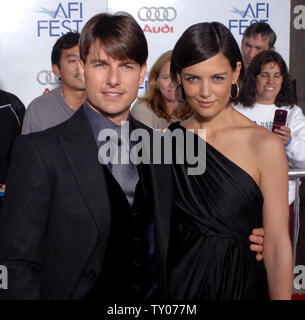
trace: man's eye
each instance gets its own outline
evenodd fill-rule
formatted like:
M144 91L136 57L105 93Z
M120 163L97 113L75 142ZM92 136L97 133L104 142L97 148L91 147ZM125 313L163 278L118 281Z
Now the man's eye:
M125 64L127 65L124 65L124 68L128 70L134 69L133 68L133 66L129 64Z

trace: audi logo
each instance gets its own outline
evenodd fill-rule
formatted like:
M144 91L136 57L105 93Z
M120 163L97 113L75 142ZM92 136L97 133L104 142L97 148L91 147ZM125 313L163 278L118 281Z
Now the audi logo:
M177 14L175 8L171 7L149 7L151 8L146 7L142 7L138 12L138 16L140 20L145 21L172 21L176 18Z
M56 76L52 71L42 70L37 74L37 77L36 77L39 84L44 85L56 85L60 82L58 78Z

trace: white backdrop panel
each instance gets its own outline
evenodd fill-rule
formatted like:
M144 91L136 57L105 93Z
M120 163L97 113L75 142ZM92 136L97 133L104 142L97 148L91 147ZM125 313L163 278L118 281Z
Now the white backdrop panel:
M195 23L217 21L221 22L231 30L237 41L240 44L244 31L248 25L256 21L264 21L270 24L279 37L276 43L276 48L282 55L289 66L290 15L290 0L249 1L247 0L187 0L135 0L131 1L119 0L108 0L108 12L114 12L123 10L128 12L136 18L145 33L149 46L148 71L160 55L164 52L172 48L185 29ZM144 87L139 90L140 95L144 93Z
M0 10L2 14L0 21L0 88L11 92L17 95L27 107L30 101L34 98L53 88L57 85L55 77L51 71L51 54L52 48L58 37L67 32L73 30L80 31L83 26L88 19L98 12L107 11L107 0L86 0L82 1L54 0L2 0L0 6Z
M0 8L2 15L0 22L0 88L16 94L27 106L32 99L57 85L56 80L51 71L51 63L50 59L52 47L59 36L71 30L81 31L84 24L90 17L99 12L108 12L126 11L133 15L143 29L147 38L149 46L148 71L159 56L167 50L172 49L175 43L186 28L195 23L206 21L219 21L226 25L231 30L239 44L245 28L254 21L267 21L277 33L276 49L281 53L288 64L289 60L290 14L290 0L277 0L259 1L237 0L136 0L129 1L123 0L84 0L80 1L56 0L9 0L1 1ZM144 93L145 85L139 91L140 95Z

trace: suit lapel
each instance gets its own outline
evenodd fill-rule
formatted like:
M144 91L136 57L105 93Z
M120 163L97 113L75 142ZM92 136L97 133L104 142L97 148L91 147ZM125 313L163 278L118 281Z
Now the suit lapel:
M111 219L111 209L106 181L102 167L98 160L98 151L90 125L82 108L70 119L70 121L65 130L60 137L61 144L70 164L82 194L94 219L101 237L102 243L106 243L109 234Z
M149 190L150 202L154 217L155 228L156 252L159 266L162 266L159 270L159 278L161 281L162 293L166 296L167 292L166 287L167 280L166 279L166 265L168 246L169 242L170 224L173 194L173 183L171 167L170 165L158 164L153 164L153 139L152 141L153 134L151 129L131 117L134 128L141 128L149 131L151 139L150 140L150 146L146 146L145 152L150 152L150 165L141 164L144 183L146 190Z

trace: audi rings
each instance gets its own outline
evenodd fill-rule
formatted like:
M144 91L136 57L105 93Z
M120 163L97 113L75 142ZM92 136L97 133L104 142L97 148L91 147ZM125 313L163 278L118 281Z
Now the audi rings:
M142 7L138 12L138 16L140 20L145 21L172 21L176 18L177 14L175 8L171 7L152 7L150 8L146 7Z
M60 81L52 71L42 70L37 74L37 77L36 77L39 84L44 85L57 85Z

